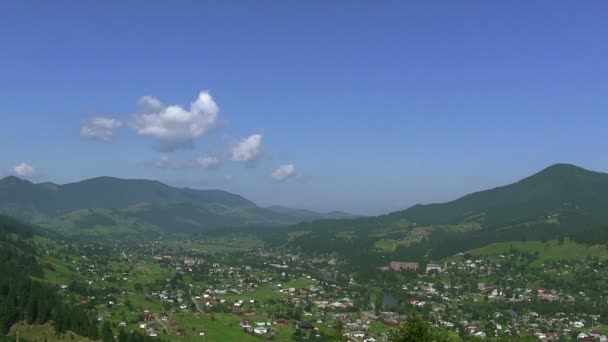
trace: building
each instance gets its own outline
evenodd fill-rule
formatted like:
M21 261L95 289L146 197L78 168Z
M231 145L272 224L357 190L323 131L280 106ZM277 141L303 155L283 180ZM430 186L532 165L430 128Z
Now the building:
M254 328L254 333L257 334L266 334L268 330L266 329L268 328L264 327L259 326Z
M439 264L429 263L426 268L426 272L428 273L434 271L438 272L438 273L442 272L442 268Z
M398 271L407 270L414 270L414 271L419 269L419 263L417 262L404 262L392 261L389 266L390 268L391 269L398 272Z

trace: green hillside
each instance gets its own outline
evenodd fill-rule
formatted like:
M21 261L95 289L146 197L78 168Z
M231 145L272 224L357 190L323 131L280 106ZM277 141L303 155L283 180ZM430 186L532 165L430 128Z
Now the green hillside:
M575 236L582 241L603 241L608 233L608 210L608 174L590 171L573 165L556 164L513 184L471 194L450 202L438 204L416 205L408 209L380 216L341 220L325 220L298 224L291 228L290 242L294 247L329 253L332 249L331 244L336 245L333 250L349 254L353 249L359 251L363 249L395 254L404 257L443 256L501 241L554 239L561 236Z
M390 216L401 217L420 224L451 224L463 222L470 219L477 219L486 227L494 227L503 226L529 220L562 212L576 212L590 218L604 219L608 217L608 212L604 209L608 207L608 174L590 171L576 166L565 164L556 164L545 169L538 173L513 184L471 194L447 203L424 205L417 205L404 211L395 213Z

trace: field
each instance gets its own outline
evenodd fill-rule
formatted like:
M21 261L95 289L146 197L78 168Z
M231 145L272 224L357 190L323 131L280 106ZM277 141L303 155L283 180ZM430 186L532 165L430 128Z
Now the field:
M381 237L381 239L376 241L374 245L375 248L381 251L390 253L395 251L396 248L400 246L408 246L414 243L419 242L430 235L433 230L433 227L417 227L412 229L403 229L391 231L370 235L374 237ZM402 238L387 238L388 235L402 235Z
M394 251L397 244L397 240L387 239L381 239L377 241L376 241L374 245L375 248L384 252L392 252Z
M51 256L44 256L42 260L45 266L44 271L44 280L53 284L59 285L62 284L67 284L70 280L74 279L74 272L71 265L66 262Z
M171 337L181 341L263 341L263 339L243 332L242 329L238 328L239 318L228 314L202 315L198 318L191 314L185 314L183 315L174 315L173 319L180 323L185 329L188 335L187 337ZM203 332L203 336L198 335Z
M539 252L539 257L536 262L539 263L550 260L568 260L583 259L589 257L594 257L604 259L608 259L608 250L605 245L590 246L576 243L566 239L561 243L556 240L550 240L545 242L537 241L529 241L523 242L519 241L505 242L491 244L481 248L476 249L469 251L474 255L498 255L507 253L512 248L525 252Z
M92 341L69 331L61 335L56 334L51 324L37 325L28 325L22 322L12 326L9 333L10 336L15 336L19 333L20 341L24 342L49 341L59 341L63 340L67 341L84 342Z
M251 235L234 235L229 235L218 237L211 237L192 240L170 240L165 243L167 247L182 248L194 252L203 252L212 253L229 252L247 250L263 246L263 241Z

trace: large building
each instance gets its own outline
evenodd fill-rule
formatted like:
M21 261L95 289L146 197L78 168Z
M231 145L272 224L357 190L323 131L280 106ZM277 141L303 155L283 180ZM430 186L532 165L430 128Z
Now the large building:
M392 261L389 266L392 269L396 271L409 270L418 270L419 268L419 263L417 262L404 262Z

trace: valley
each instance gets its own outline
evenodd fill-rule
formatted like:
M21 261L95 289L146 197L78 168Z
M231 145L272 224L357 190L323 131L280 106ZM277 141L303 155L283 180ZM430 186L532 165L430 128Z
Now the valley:
M608 1L367 1L212 1L75 1L5 0L0 6L0 342L608 342L608 96Z
M294 224L216 225L205 207L230 205L222 198L202 203L176 202L143 205L136 195L122 208L68 208L54 215L45 208L46 202L29 202L25 211L26 196L14 201L14 188L4 179L3 210L44 213L23 217L27 224L5 217L3 243L20 246L3 261L12 270L15 255L28 255L32 268L22 273L51 292L71 310L86 312L87 328L69 320L59 327L56 313L41 314L41 304L24 304L27 311L3 316L6 338L61 340L180 341L391 341L409 324L425 324L440 341L475 341L602 339L608 332L608 267L608 248L602 206L592 201L605 192L607 175L559 164L512 185L468 196L446 204L413 207L404 211L375 217L321 219ZM272 212L309 219L314 213L275 207ZM117 217L141 210L148 214L123 220ZM583 189L591 178L594 186L584 191L565 191L575 185ZM269 211L248 203L241 210ZM187 230L178 221L187 216L192 223Z

